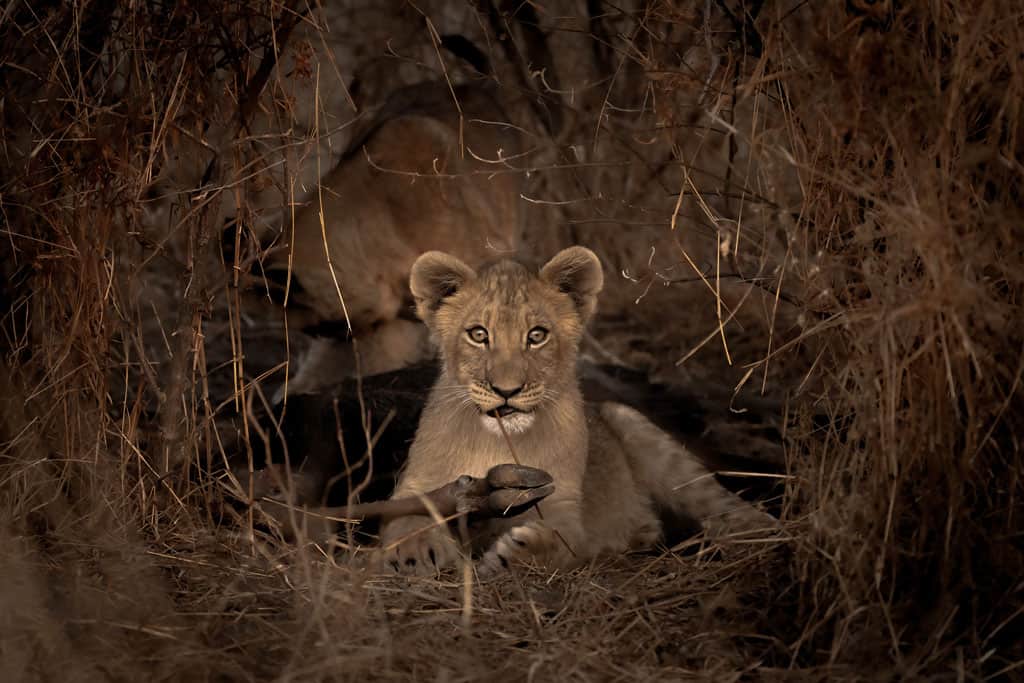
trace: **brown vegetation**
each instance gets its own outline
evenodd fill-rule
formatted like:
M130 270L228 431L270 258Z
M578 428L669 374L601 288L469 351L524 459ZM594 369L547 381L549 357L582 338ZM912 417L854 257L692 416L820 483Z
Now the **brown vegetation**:
M252 2L9 3L0 14L0 206L3 289L0 443L0 675L4 680L207 679L581 680L768 677L973 679L1023 675L1024 585L1022 418L1024 255L1024 15L1013 0L803 2L647 0L628 10L608 2L549 4L435 2L311 4ZM478 45L535 145L525 197L538 254L574 241L599 250L614 281L602 303L592 352L619 358L675 384L720 384L742 405L758 393L785 407L786 488L782 506L790 540L734 556L701 551L613 559L555 579L529 574L477 586L468 572L429 581L367 576L346 552L276 543L229 509L231 478L220 477L236 435L243 446L262 438L247 421L227 419L262 403L303 340L271 314L254 321L240 308L239 272L258 262L257 247L345 148L347 123L400 84L433 78L470 79L476 71L454 56L453 33ZM226 221L233 262L222 262L221 231Z

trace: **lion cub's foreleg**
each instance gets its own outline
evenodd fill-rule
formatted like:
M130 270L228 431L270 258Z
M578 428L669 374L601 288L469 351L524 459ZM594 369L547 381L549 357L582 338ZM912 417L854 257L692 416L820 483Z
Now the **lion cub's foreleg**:
M378 559L382 567L391 569L400 573L423 575L432 575L455 562L460 553L459 545L446 524L439 522L428 516L415 515L398 518L386 523L381 533L382 545Z
M382 526L380 534L381 547L377 555L377 563L379 567L405 574L432 575L455 563L461 553L461 545L452 533L448 523L440 515L439 511L433 510L431 515L408 515L387 520ZM397 499L415 496L440 487L459 477L463 473L458 469L418 456L415 442L404 471L391 499Z
M572 567L586 557L585 536L579 499L550 500L538 506L544 518L537 517L535 513L531 513L535 518L512 527L500 536L485 553L478 564L478 574L485 579L499 573L515 563L528 564L537 564L548 569L562 569Z

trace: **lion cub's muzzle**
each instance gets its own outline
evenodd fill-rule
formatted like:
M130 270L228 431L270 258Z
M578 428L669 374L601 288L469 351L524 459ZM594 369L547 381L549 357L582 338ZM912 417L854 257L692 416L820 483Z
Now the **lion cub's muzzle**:
M529 384L512 391L498 389L483 382L474 382L470 388L470 396L480 412L484 426L490 431L500 433L502 425L510 434L524 431L532 425L534 418L534 410L543 398L544 390L543 385Z
M493 414L502 417L518 412L527 413L532 412L540 402L544 392L543 386L538 384L528 384L513 390L503 390L492 386L484 382L473 382L470 388L470 396L482 414Z

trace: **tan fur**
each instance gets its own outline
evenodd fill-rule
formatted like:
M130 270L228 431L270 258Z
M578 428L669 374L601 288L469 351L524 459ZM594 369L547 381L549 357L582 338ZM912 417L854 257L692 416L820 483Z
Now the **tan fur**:
M322 179L320 192L297 215L286 249L278 250L265 266L269 270L288 270L302 288L289 294L288 311L290 326L296 328L327 321L350 321L359 348L363 374L387 371L420 360L429 350L422 328L397 319L409 303L407 284L410 269L419 253L445 245L472 265L513 253L520 241L519 173L505 160L523 151L519 136L485 88L470 86L455 88L454 97L446 83L420 84L397 93L355 141L338 166ZM311 392L355 371L350 351L341 352L332 342L316 343L289 387L291 393Z
M437 252L425 253L413 266L410 283L420 317L425 321L444 361L441 375L430 395L395 495L401 497L431 490L463 474L482 476L493 465L513 461L511 448L519 462L547 470L554 478L556 491L540 505L543 520L534 512L510 521L492 522L476 532L475 547L486 550L479 569L490 574L514 560L534 559L551 568L567 567L601 554L648 546L661 538L661 513L684 513L716 531L772 525L773 520L723 488L687 449L633 409L615 402L586 407L581 396L575 368L579 342L602 285L602 267L592 252L580 246L561 251L536 274L515 261L503 260L478 273L455 257ZM389 521L381 531L386 560L401 571L432 571L452 561L458 549L447 529L422 516ZM496 419L485 414L507 403L501 392L508 394L507 405L520 411L501 419L515 426L506 436L496 429ZM543 344L529 345L529 333L539 328L548 332ZM486 345L472 336L478 327L487 331Z

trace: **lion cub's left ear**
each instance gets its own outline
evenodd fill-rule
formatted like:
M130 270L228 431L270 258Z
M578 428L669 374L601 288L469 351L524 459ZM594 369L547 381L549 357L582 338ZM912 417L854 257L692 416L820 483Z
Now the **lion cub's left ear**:
M581 321L586 324L596 308L597 296L603 286L603 271L598 257L589 249L579 246L575 246L562 250L540 269L540 279L553 285L561 291L570 295L575 302Z
M418 317L432 328L435 314L443 300L453 295L468 283L476 279L477 275L473 269L454 256L438 251L428 251L420 256L413 264L410 277L410 289L416 303Z

